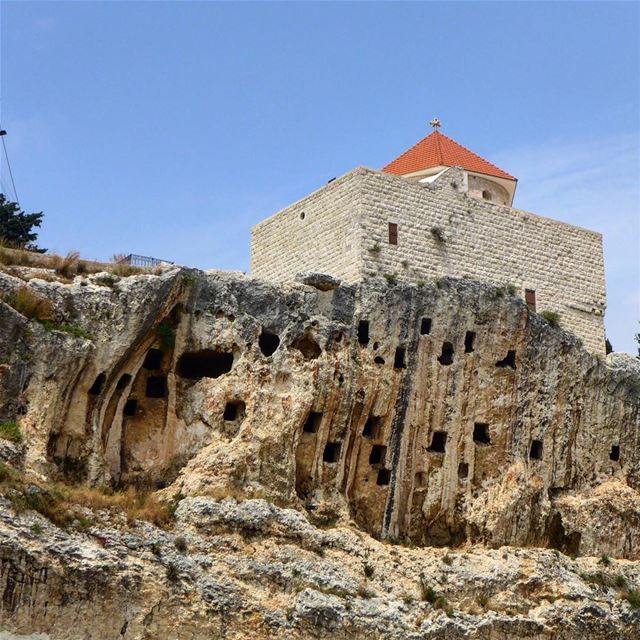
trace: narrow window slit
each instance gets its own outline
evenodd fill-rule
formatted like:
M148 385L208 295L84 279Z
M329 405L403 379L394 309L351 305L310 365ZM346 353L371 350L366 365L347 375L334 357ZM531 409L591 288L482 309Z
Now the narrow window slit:
M527 306L531 311L536 312L536 291L529 289L525 289L525 302Z
M406 351L404 347L400 346L396 348L394 362L394 368L401 369L405 368L405 355Z
M363 345L367 345L369 342L369 322L366 320L360 320L358 326L358 332L357 330L359 344Z
M398 245L398 225L395 223L388 223L388 236L390 245Z
M619 445L612 445L609 456L610 460L615 461L619 461L620 457L620 449Z
M474 352L474 344L476 335L475 332L467 331L465 335L464 346L464 353L470 353Z
M420 332L421 335L429 335L431 331L432 322L431 318L423 317L421 321Z
M461 462L458 466L458 477L461 479L465 479L468 477L469 471L469 464L465 462Z

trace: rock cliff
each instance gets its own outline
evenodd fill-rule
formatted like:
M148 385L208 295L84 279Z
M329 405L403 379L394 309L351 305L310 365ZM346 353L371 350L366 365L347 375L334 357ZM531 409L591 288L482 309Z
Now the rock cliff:
M70 284L33 279L27 282L0 272L0 331L0 420L19 424L23 443L1 443L0 576L2 626L18 633L49 633L51 638L359 637L402 638L633 638L640 634L640 493L640 373L634 359L613 353L606 362L588 353L576 337L535 314L506 289L453 278L420 287L385 282L346 286L318 274L302 274L297 284L276 286L237 274L170 269L158 274L118 278L105 273L78 277ZM84 502L64 522L37 505L67 488L137 497L149 492L171 515L150 523L109 505ZM48 302L47 319L29 320L19 300L27 295Z

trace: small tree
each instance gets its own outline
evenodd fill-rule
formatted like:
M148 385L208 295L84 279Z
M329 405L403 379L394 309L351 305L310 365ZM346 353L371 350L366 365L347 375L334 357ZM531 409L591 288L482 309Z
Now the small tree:
M9 201L4 194L0 193L0 239L14 246L41 253L43 253L47 250L38 247L34 244L37 238L37 233L33 229L41 226L43 213L26 213L21 210L18 203Z

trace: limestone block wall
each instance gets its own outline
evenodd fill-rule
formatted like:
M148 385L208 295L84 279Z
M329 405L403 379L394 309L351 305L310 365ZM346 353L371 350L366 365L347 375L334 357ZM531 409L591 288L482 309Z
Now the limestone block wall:
M256 225L252 230L251 255L251 272L254 277L280 282L293 279L297 273L304 271L319 271L331 274L351 282L359 278L360 266L358 232L359 211L358 207L360 190L357 185L361 177L357 172L351 172Z
M417 284L429 282L447 275L513 286L523 298L527 288L535 291L537 312L546 310L559 312L561 324L581 337L591 352L604 354L604 312L606 304L602 234L474 197L472 189L483 185L466 182L463 170L451 168L431 184L418 183L401 177L360 167L257 225L252 232L251 268L253 276L275 281L292 280L298 272L308 270L326 272L350 282L379 277ZM389 243L389 223L397 225L397 246Z
M464 192L464 172L452 168L431 185L411 182L399 177L367 169L362 180L362 199L363 249L360 275L362 279L381 275L409 282L431 281L447 275L513 285L524 298L524 289L535 290L537 311L548 310L560 313L562 326L574 332L583 339L589 351L604 354L604 312L606 301L602 236L595 232L499 204L479 200ZM398 224L398 245L389 244L388 223Z

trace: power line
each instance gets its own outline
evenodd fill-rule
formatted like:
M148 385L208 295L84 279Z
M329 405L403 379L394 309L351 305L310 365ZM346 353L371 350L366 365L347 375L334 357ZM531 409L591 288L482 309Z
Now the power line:
M14 194L16 199L16 203L17 203L19 207L19 198L17 192L13 175L10 163L4 138L6 135L6 131L0 128L0 138L2 141L2 145L4 152L4 154L9 172L10 177L13 188Z

